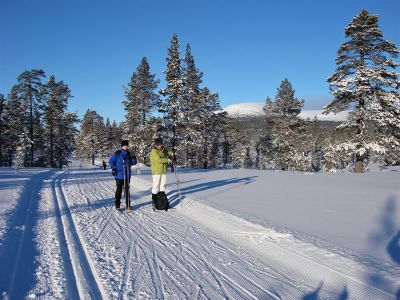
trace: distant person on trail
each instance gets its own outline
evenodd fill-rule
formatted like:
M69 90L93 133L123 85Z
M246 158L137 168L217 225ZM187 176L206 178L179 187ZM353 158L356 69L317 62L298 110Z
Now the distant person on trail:
M107 165L104 159L102 162L102 164L105 171L106 169Z
M150 153L150 158L152 177L152 199L153 209L163 209L168 210L169 206L168 200L165 193L166 176L167 170L167 166L170 161L170 157L173 155L172 151L165 147L161 138L155 138L153 146Z
M125 189L125 208L128 212L132 210L130 203L130 190L129 192L131 173L131 166L135 165L137 162L136 156L131 154L128 149L129 148L129 144L128 140L121 140L121 149L116 151L109 159L109 165L111 169L116 181L115 204L115 208L117 212L120 212L120 207L122 192L122 187L126 188Z

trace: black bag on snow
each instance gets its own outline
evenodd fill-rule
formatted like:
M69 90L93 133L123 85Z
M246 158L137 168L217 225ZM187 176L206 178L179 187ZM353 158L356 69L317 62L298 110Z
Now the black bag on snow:
M169 202L169 201L165 193L166 192L159 192L155 198L154 204L154 208L158 210L163 210L168 211L169 207L170 209Z

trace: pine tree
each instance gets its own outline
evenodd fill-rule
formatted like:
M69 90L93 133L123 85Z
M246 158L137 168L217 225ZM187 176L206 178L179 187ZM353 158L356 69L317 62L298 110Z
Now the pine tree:
M200 163L203 168L208 168L212 159L211 148L213 146L217 146L215 141L217 137L216 132L222 128L226 122L227 114L221 111L220 101L217 93L211 93L207 87L201 90L199 94L201 101L197 106L197 112L199 121L197 127L199 134L197 140L199 146L200 144L199 155L198 153Z
M68 136L75 133L70 131L70 122L75 123L72 113L67 117L66 112L68 100L71 96L69 87L61 81L57 83L53 74L49 79L46 85L46 104L44 110L44 136L45 142L44 146L45 150L45 165L49 165L51 167L56 167L60 168L68 162L68 156L71 150L70 149L73 144L73 137ZM75 120L77 119L75 115Z
M392 59L397 57L399 52L394 43L384 40L383 34L379 28L377 15L371 15L364 9L358 15L354 17L345 31L347 41L340 46L336 62L337 68L334 74L327 79L331 92L335 97L333 101L325 107L325 113L338 112L349 109L353 110L348 119L337 128L353 132L352 138L341 146L351 151L355 158L355 172L359 173L363 171L363 165L367 163L367 156L370 151L380 152L385 148L400 152L400 112L399 108L400 102L399 94L396 90L400 85L395 69L399 64Z
M254 164L256 169L266 169L268 165L273 159L272 152L273 154L273 147L272 138L271 136L268 132L266 135L260 136L255 146L256 155Z
M20 99L23 104L25 119L25 125L28 131L28 138L24 135L22 143L26 143L28 139L30 142L30 152L26 154L26 160L24 164L26 166L35 166L35 152L41 145L37 138L41 136L38 130L40 130L40 123L36 122L40 119L43 107L43 84L40 79L45 76L44 70L31 70L29 71L25 71L17 78L18 82L16 86L17 97Z
M203 73L196 67L194 57L189 44L187 44L186 49L185 58L183 59L182 70L183 77L184 79L182 99L182 116L181 121L184 125L182 128L182 146L181 146L185 153L185 165L190 165L193 167L200 162L196 159L196 149L201 138L201 126L202 120L201 111L201 107L208 99L204 99L200 85L202 82ZM201 153L202 159L204 163L204 153Z
M273 105L269 104L270 108L277 116L274 120L274 122L271 133L273 146L272 154L275 165L282 170L297 169L297 170L302 169L303 163L304 162L302 141L306 140L304 137L305 132L304 121L298 117L304 104L304 100L297 99L294 95L295 91L290 82L285 78L278 89Z
M146 57L143 57L142 61L133 74L130 82L128 86L125 90L125 99L123 103L125 107L126 115L126 120L125 124L126 128L126 134L131 142L133 150L138 157L147 158L149 149L148 145L152 143L153 131L152 111L160 104L160 100L159 96L155 91L159 83L159 80L155 79L155 74L151 74L149 65Z
M59 147L56 148L58 152L57 154L58 162L58 167L60 168L63 166L68 165L69 161L68 159L76 148L76 138L78 131L74 125L79 122L78 116L74 113L69 112L65 112L63 116L62 121L60 128L60 136L63 137L62 141L60 142Z
M27 163L25 162L29 161L29 155L31 154L31 150L33 143L31 139L29 137L30 132L27 130L23 130L19 135L16 149L15 164L16 168L27 167ZM23 128L26 129L28 128Z
M7 139L5 143L5 149L6 155L5 160L7 166L11 167L13 163L13 157L15 153L21 137L21 133L25 132L26 137L28 135L27 122L26 123L25 113L24 102L19 96L19 88L16 84L12 88L7 100L5 103L5 114L8 121L8 128L9 130L5 136L7 136ZM20 155L20 160L23 159L25 160L19 163L22 166L27 166L26 159L27 155ZM24 139L26 143L26 138L24 138Z
M104 147L105 155L108 157L112 155L114 147L114 139L113 130L109 118L107 118L105 125L105 135L106 139Z
M0 94L0 133L1 131L0 138L0 166L5 166L6 164L6 159L5 161L6 153L5 148L6 142L8 139L9 129L7 123L8 121L6 111L6 100L3 94Z
M275 104L269 96L268 96L265 101L263 108L263 110L265 113L267 117L276 116L279 112L278 107L277 109L276 102Z
M149 65L146 57L143 57L140 64L132 75L131 80L128 86L125 90L125 94L126 100L123 101L126 112L127 110L126 118L129 125L129 130L132 131L136 130L139 125L145 126L151 118L151 113L156 106L158 105L160 100L158 95L155 91L159 83L159 80L155 79L156 74L151 74Z
M102 136L103 132L102 128L104 127L103 122L103 117L99 115L96 111L90 110L88 109L85 114L82 121L80 133L78 137L77 156L82 159L91 160L92 165L94 165L94 161L98 153L101 152L102 144Z
M305 166L305 169L311 171L318 172L322 170L322 164L324 155L323 148L324 143L325 139L325 135L321 127L320 121L315 117L312 121L307 124L307 130L310 138L305 141L309 152L308 154L309 158L309 165Z
M182 139L180 132L183 126L182 119L183 99L182 101L183 94L184 78L183 78L180 53L179 48L179 43L177 35L174 34L171 41L171 44L168 50L167 64L167 68L165 72L166 78L167 86L159 92L165 97L165 98L159 110L164 115L163 119L165 128L169 138L174 156L174 160L176 160L176 149L180 140Z

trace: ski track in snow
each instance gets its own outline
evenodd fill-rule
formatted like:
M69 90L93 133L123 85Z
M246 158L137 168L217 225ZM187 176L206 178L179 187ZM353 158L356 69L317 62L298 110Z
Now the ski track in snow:
M79 164L75 163L70 170L54 174L42 188L39 209L42 215L35 228L37 246L42 249L37 258L36 284L28 294L30 298L40 297L60 299L257 299L350 299L395 299L393 292L400 283L393 275L399 275L398 270L390 270L381 274L392 288L388 291L365 282L365 273L370 271L352 260L294 239L291 235L279 233L193 201L177 205L167 212L162 211L152 212L150 182L134 176L131 185L131 195L134 211L120 215L114 213L114 202L115 182L110 174L90 167L78 168Z

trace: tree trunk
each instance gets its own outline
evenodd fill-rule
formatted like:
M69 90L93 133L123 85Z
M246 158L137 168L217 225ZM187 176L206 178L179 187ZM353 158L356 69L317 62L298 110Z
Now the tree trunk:
M355 165L354 172L357 173L362 173L363 171L363 162L360 158L360 160L357 159L355 163Z

